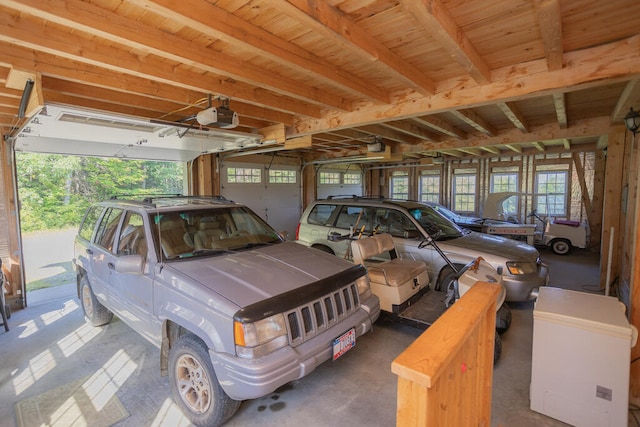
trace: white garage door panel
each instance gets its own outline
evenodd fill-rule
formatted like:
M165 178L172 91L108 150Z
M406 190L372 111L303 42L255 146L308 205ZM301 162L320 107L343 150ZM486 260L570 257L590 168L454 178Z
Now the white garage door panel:
M362 196L362 185L332 184L329 185L318 185L317 191L318 195L318 199L324 199L330 196L349 196L351 195Z
M295 232L301 212L300 181L300 174L296 170L296 183L280 183L268 184L268 171L262 165L233 163L224 165L221 172L222 189L221 194L227 198L246 205L278 231L288 233L289 240L294 240ZM227 183L227 169L231 168L257 168L261 170L261 183ZM291 167L278 167L278 169L295 170Z

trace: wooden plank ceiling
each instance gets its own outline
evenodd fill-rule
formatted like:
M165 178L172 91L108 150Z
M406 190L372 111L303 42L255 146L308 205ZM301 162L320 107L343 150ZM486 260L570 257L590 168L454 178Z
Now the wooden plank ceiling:
M312 146L290 144L270 149L302 154L307 159L363 155L374 140L381 140L390 148L393 159L511 155L603 148L611 123L619 123L631 106L640 109L640 3L636 0L247 0L0 0L0 124L3 134L13 134L26 121L16 118L22 90L10 84L12 73L23 72L33 75L44 103L69 105L171 122L189 123L197 112L228 99L230 107L240 115L240 126L234 130L253 133L283 124L287 139L311 135Z

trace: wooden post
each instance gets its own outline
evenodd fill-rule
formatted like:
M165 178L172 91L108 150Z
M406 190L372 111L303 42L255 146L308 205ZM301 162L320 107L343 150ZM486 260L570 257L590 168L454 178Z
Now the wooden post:
M619 244L622 233L620 221L622 188L624 163L624 153L625 149L624 145L626 128L623 125L611 127L608 137L608 145L605 178L604 207L601 244L600 279L601 288L605 289L605 285L607 271L610 235L610 231L613 227L614 241L612 252L611 267L612 277L616 277L619 271Z
M496 310L496 303L501 287L494 283L478 282L413 343L392 362L392 372L398 375L397 416L396 426L489 426L491 419L491 401Z

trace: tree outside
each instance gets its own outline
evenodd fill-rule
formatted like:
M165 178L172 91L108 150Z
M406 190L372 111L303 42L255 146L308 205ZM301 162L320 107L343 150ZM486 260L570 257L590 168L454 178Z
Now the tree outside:
M50 258L36 253L42 240L48 236L65 236L74 234L88 206L94 203L117 195L170 194L182 193L183 183L183 163L98 158L18 152L16 156L16 166L20 207L20 219L25 251L35 252L32 258L28 253L24 253L27 270L37 272L27 278L26 291L73 282L75 278L70 259L62 259L52 267ZM54 244L69 245L68 238L46 239ZM58 250L51 246L47 251L55 251L65 258L69 248L63 247ZM39 257L45 265L38 266Z

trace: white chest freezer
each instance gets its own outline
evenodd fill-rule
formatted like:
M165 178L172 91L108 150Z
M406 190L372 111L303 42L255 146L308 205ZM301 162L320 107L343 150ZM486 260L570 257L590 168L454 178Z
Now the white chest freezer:
M582 427L597 427L614 426L627 427L630 362L631 349L637 340L637 331L628 321L624 312L625 308L616 298L550 287L541 287L534 309L532 364L530 395L530 409L572 425Z

